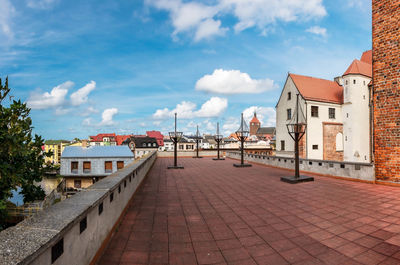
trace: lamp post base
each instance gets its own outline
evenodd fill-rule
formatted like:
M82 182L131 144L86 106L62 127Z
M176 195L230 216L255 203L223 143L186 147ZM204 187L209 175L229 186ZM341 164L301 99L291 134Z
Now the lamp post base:
M191 157L194 158L202 158L204 157L196 156Z
M314 181L314 179L313 177L301 175L299 178L295 178L294 176L282 177L281 176L281 181L284 182L292 184L296 184L298 183Z
M167 169L184 169L184 167L182 166L177 165L179 166L168 166Z
M225 158L213 158L213 160L225 160Z
M253 165L249 164L233 164L234 167L250 167Z

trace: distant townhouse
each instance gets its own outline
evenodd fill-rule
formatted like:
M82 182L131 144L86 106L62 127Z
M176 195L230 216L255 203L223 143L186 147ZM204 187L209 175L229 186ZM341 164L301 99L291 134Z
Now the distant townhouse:
M59 165L61 161L61 155L65 147L69 145L70 143L69 141L65 140L46 140L44 146L44 151L47 152L51 151L53 154L49 157L45 157L45 163L48 163L56 165L57 164Z
M146 134L148 137L152 137L156 139L157 141L157 143L159 147L158 151L163 151L165 149L164 146L164 137L161 133L160 131L156 131L152 130L154 131L147 131Z
M128 146L91 146L87 147L69 146L64 149L61 158L61 164L60 173L65 179L67 188L73 188L77 189L86 188L101 179L123 168L134 160L134 156Z
M95 136L89 136L89 144L92 146L109 146L122 145L123 141L132 136L130 135L117 135L114 133L103 133Z
M359 60L354 60L342 76L338 77L333 81L293 74L288 74L287 79L276 107L276 154L283 156L293 156L294 142L287 132L286 124L290 121L295 112L296 100L296 94L299 94L299 104L305 116L307 126L306 133L300 141L300 156L305 158L357 162L371 162L371 130L370 91L369 86L372 76L372 51L365 51Z
M134 155L135 158L139 158L153 151L157 151L159 147L157 139L153 137L144 136L136 137L138 136L135 136L128 138L121 144L126 145L127 145Z

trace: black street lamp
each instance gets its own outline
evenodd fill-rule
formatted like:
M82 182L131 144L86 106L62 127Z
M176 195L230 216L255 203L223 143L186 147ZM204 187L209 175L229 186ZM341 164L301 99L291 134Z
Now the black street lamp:
M168 166L168 169L182 169L185 167L181 166L178 166L177 163L177 144L180 140L182 137L183 133L181 132L177 132L177 113L175 113L175 129L173 132L169 132L170 139L171 139L174 144L174 165L172 166Z
M213 160L225 160L224 158L220 158L220 142L222 141L223 137L224 136L219 133L219 123L217 123L217 127L216 136L215 134L214 138L217 143L217 158L213 158Z
M199 142L201 138L202 140L202 138L199 132L198 125L197 126L197 131L195 137L194 137L196 141L196 156L192 157L195 158L202 158L204 157L200 157L199 154Z
M235 133L238 139L240 140L241 144L241 163L239 164L234 164L235 167L251 167L251 164L245 164L244 161L244 143L247 138L249 135L249 129L243 118L243 112L241 115L241 124L239 128Z
M281 177L281 181L286 182L293 184L303 182L314 181L314 178L312 177L301 175L300 177L299 168L299 141L305 135L307 125L305 121L305 117L299 105L299 94L297 94L296 103L296 107L295 112L292 118L288 124L286 124L288 132L292 139L294 140L295 144L294 157L295 155L295 175L287 177Z

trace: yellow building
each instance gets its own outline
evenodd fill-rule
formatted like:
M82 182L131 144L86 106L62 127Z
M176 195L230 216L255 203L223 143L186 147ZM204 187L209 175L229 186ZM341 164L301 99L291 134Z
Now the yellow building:
M44 151L47 152L51 151L53 152L52 156L48 157L45 158L45 163L58 164L60 164L60 161L61 155L63 151L66 146L70 145L70 142L65 140L47 140L46 142L45 140Z

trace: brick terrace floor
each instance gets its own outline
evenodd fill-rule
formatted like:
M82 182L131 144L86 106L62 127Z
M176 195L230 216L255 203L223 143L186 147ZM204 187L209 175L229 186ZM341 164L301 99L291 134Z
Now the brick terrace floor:
M172 159L157 159L144 184L135 196L133 201L119 228L112 238L99 264L246 264L400 264L400 188L346 181L323 177L316 177L315 182L292 185L280 181L280 176L291 175L288 171L256 165L250 168L233 168L234 160L214 161L210 158L196 159L188 158L177 161L185 166L185 170L166 170L167 165L172 164Z

